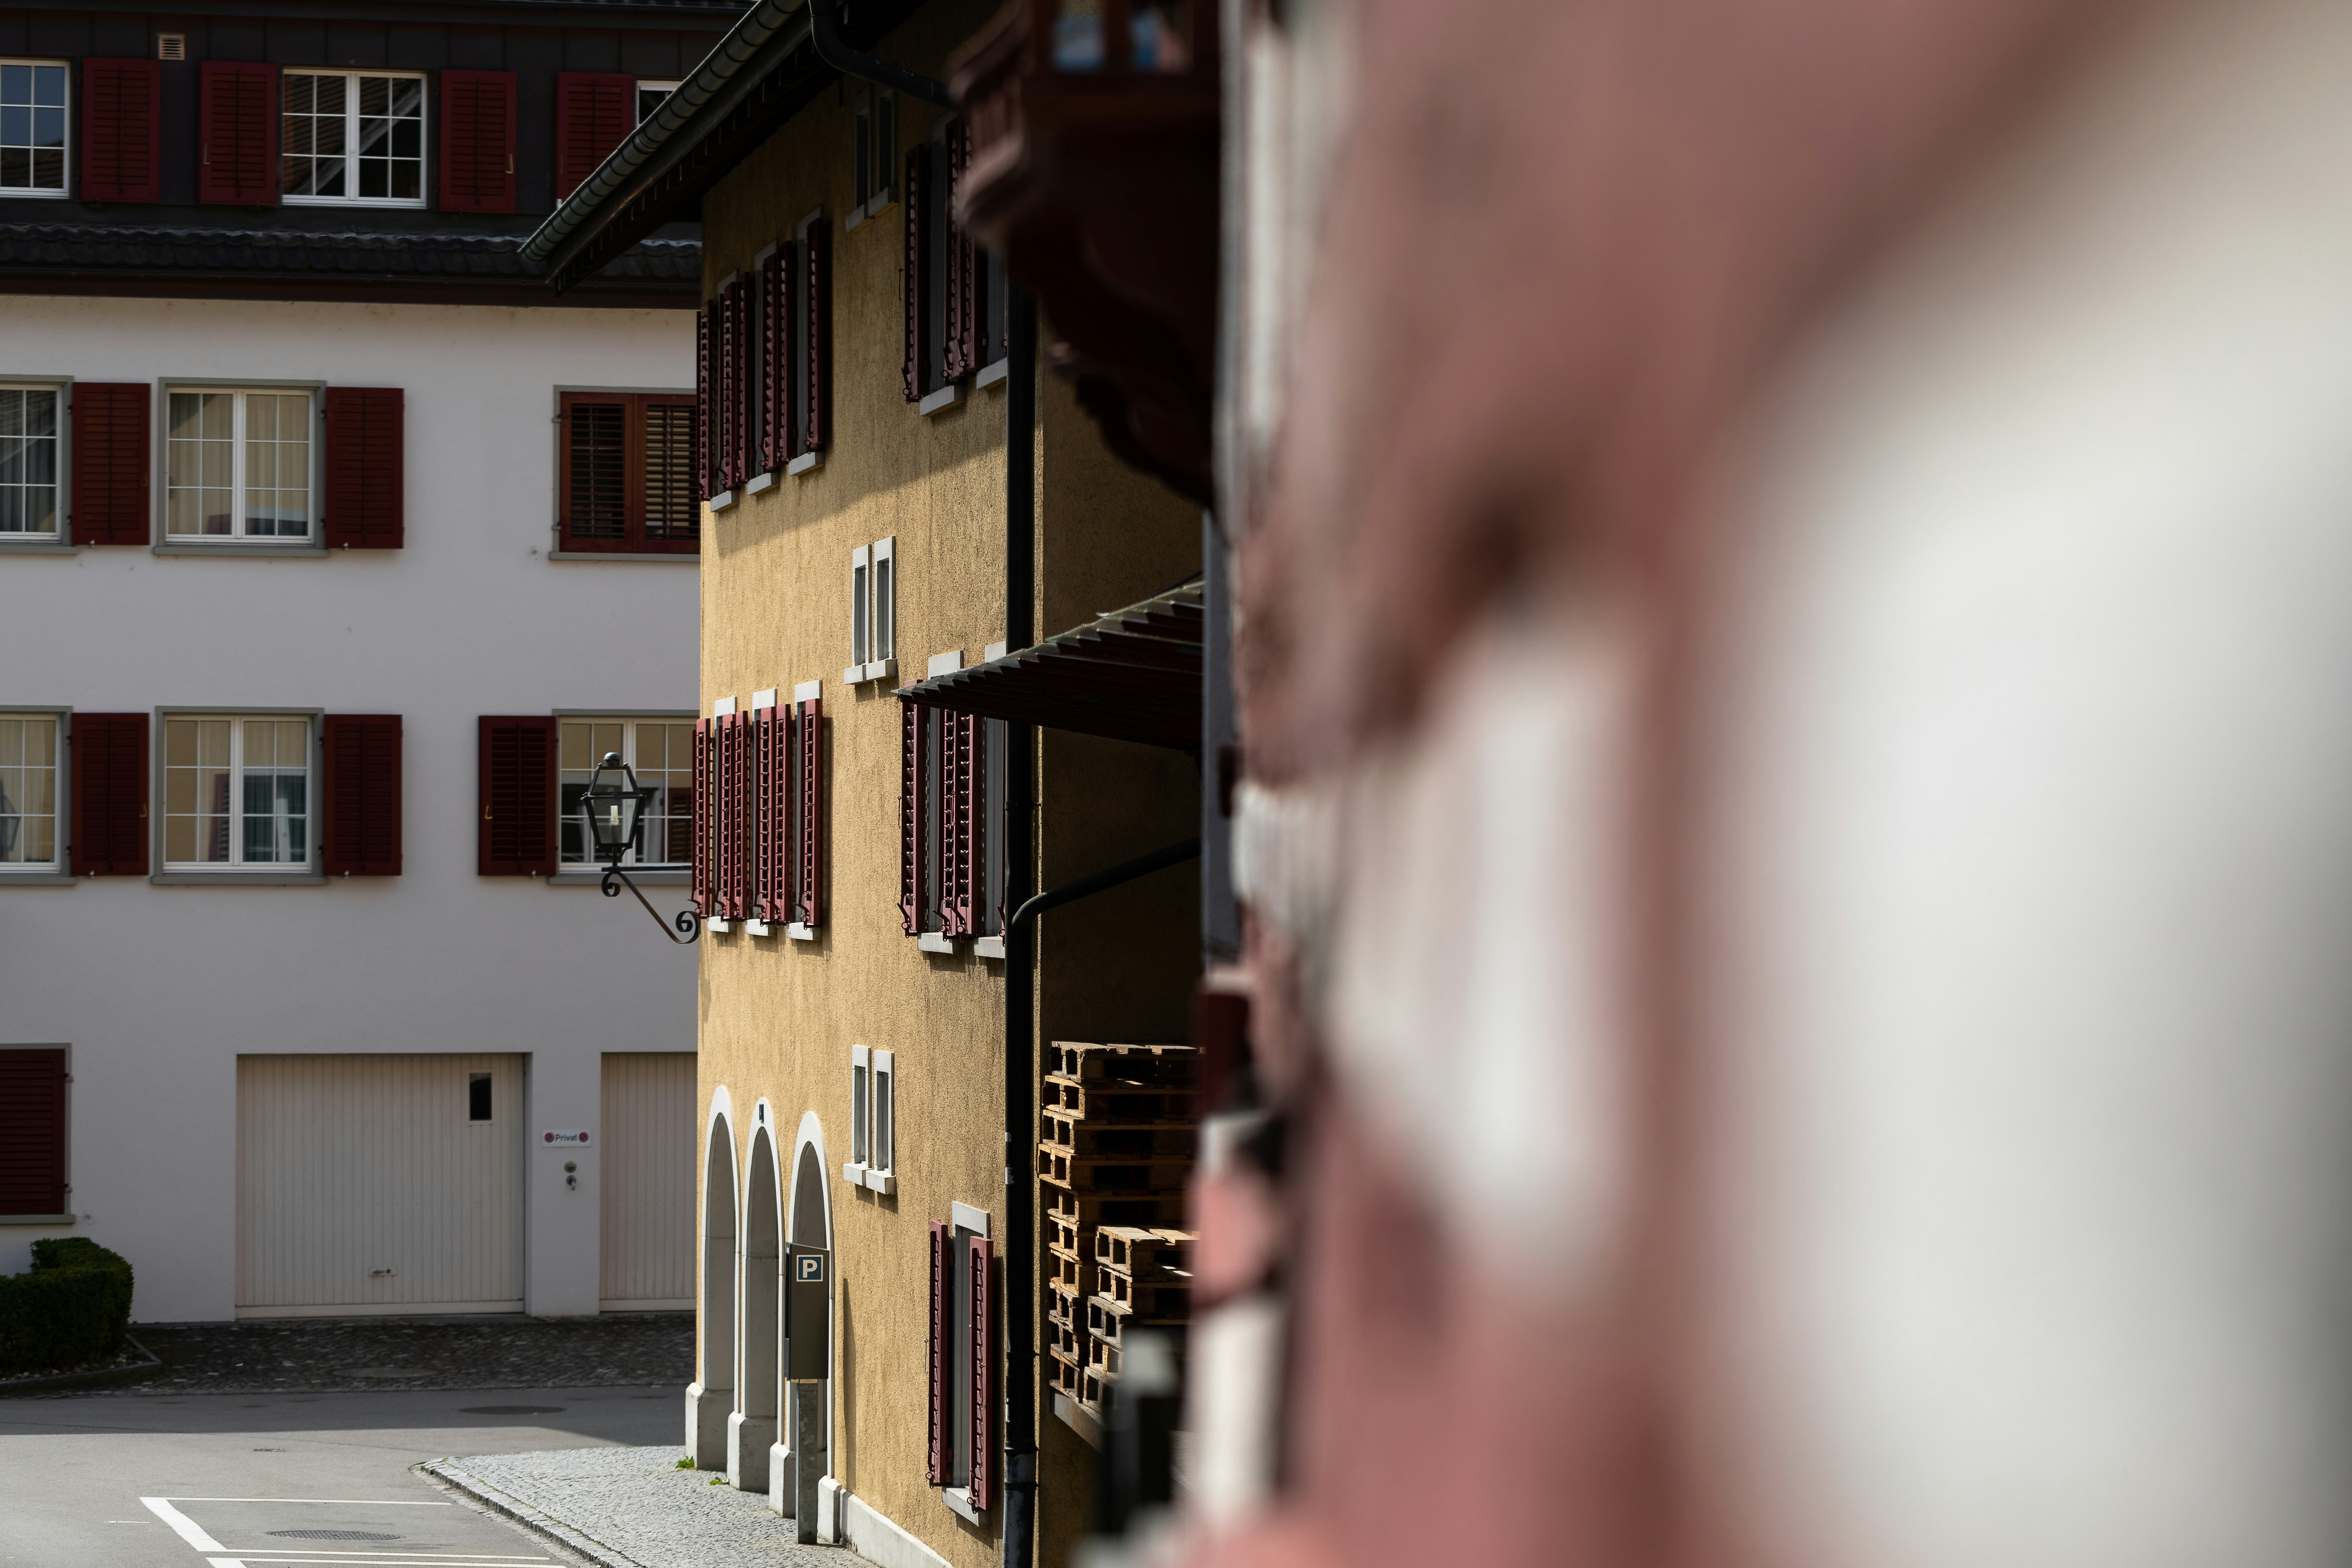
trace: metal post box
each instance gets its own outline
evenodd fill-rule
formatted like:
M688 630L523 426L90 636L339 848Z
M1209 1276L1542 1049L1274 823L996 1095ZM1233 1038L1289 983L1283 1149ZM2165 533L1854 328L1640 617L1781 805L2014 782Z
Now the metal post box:
M785 1258L785 1288L786 1379L796 1382L822 1380L829 1376L831 1286L829 1251L789 1243Z

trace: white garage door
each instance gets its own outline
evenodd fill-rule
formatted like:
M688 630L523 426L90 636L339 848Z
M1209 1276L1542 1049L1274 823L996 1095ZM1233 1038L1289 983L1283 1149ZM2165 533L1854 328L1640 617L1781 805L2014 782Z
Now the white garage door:
M521 1058L510 1055L388 1055L381 1056L247 1056L238 1059L237 1310L242 1317L520 1311L521 1305Z
M693 1053L614 1053L603 1058L600 1182L602 1205L600 1295L604 1310L689 1309L693 1306L696 1153L697 1058Z

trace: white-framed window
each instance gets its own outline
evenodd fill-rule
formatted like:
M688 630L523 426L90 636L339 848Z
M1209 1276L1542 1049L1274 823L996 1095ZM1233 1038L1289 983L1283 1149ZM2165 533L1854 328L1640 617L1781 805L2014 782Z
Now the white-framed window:
M584 717L559 719L561 820L560 858L565 864L587 864L595 861L582 800L603 757L617 752L641 784L656 790L644 807L637 847L625 855L624 865L667 868L689 867L692 859L694 721L688 717Z
M843 1166L843 1178L849 1183L885 1194L895 1192L895 1089L894 1053L854 1045L851 1054L851 1160Z
M0 58L0 195L65 196L68 124L67 111L68 66L61 62Z
M60 717L55 714L0 712L0 879L11 873L55 873L59 868L63 847L58 829Z
M167 394L165 477L166 536L174 540L310 539L313 530L315 396L309 390L173 387Z
M56 386L0 384L0 537L56 537L59 531L60 394Z
M896 588L895 536L853 549L850 576L850 662L842 678L846 685L879 679L895 672Z
M218 715L167 715L163 721L164 828L163 863L166 869L308 867L312 856L312 721L305 717Z
M635 124L642 125L681 84L676 80L641 79L635 82Z
M353 205L425 207L425 95L424 76L415 73L328 71L288 68L281 76L281 196L288 205Z

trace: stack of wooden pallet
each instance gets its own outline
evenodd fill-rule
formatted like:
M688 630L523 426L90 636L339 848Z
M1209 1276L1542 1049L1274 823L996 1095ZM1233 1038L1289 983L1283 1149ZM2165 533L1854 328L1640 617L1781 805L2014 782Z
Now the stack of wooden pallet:
M1103 1226L1095 1237L1095 1291L1086 1301L1088 1360L1081 1378L1082 1404L1098 1413L1105 1392L1122 1373L1128 1331L1141 1328L1161 1329L1180 1337L1190 1318L1192 1232L1173 1228Z
M1121 1331L1130 1323L1184 1321L1172 1288L1189 1299L1189 1281L1167 1271L1182 1267L1167 1237L1182 1237L1183 1189L1192 1166L1197 1138L1197 1052L1191 1047L1108 1045L1056 1041L1048 1046L1042 1093L1039 1170L1045 1195L1047 1290L1043 1334L1051 1386L1098 1418L1104 1388L1118 1376ZM1134 1273L1138 1234L1151 1240L1143 1275ZM1118 1231L1122 1239L1108 1253L1101 1239L1106 1231Z

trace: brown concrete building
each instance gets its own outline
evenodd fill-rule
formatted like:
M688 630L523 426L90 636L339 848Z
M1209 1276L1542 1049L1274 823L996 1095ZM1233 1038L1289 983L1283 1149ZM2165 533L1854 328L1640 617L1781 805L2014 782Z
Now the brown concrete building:
M1183 868L1198 812L1199 507L1115 459L1066 379L1042 371L1038 318L952 219L970 134L935 79L990 15L984 5L938 3L813 18L805 6L760 5L529 243L562 288L656 225L698 215L707 237L700 440L706 491L696 905L702 919L698 1035L704 1150L699 1375L687 1400L688 1440L698 1465L771 1496L807 1538L845 1542L883 1564L996 1562L1034 1496L1036 1560L1059 1563L1087 1523L1095 1422L1043 1382L1039 1314L1036 1236L1037 1041L1181 1042L1198 958L1196 887ZM1007 926L1024 897L1167 848L1154 870L1014 931ZM812 1312L782 1279L806 1267L827 1283L829 1323ZM1181 1165L1155 1217L1172 1223ZM611 482L575 464L574 487Z

